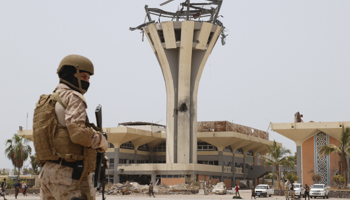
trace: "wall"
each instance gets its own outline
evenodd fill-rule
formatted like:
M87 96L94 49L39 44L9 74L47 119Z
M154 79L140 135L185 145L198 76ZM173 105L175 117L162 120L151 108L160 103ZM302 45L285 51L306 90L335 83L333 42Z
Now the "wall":
M303 181L303 185L306 184L310 185L314 184L312 177L314 175L315 167L314 148L314 136L311 137L303 142L302 145L302 171ZM312 171L312 172L309 171L313 170Z
M227 190L228 188L228 190L232 188L231 184L232 182L232 180L230 179L225 179L224 181L226 188Z
M161 178L161 183L169 186L171 185L184 184L185 184L185 178Z
M218 179L211 179L210 182L211 180L211 184L215 185L221 181Z

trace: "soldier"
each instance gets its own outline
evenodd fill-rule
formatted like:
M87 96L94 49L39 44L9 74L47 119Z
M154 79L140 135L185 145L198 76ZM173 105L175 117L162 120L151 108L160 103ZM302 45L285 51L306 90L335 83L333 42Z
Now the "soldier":
M308 197L308 200L310 200L309 191L310 193L310 188L306 183L305 186L305 200L306 200L306 197Z
M290 184L288 180L285 182L285 192L284 190L285 194L285 199L288 200L289 200L289 184Z
M3 196L3 199L6 200L7 200L5 196L6 195L6 191L7 185L6 178L4 178L4 180L1 184L1 196Z
M95 192L92 183L92 176L91 172L94 172L96 163L96 151L103 152L107 150L108 146L108 142L99 131L95 131L88 122L86 112L87 104L83 95L88 89L90 76L94 75L94 68L92 63L88 58L78 55L68 55L60 62L57 72L60 81L52 95L42 95L36 105L33 122L33 132L34 144L38 159L43 166L42 170L39 176L41 178L40 199L68 200L75 199L86 199L91 200L95 199Z
M153 183L151 180L149 187L149 195L151 198L152 194L155 199L155 197L153 187Z
M296 199L295 198L294 191L294 185L292 182L290 189L290 195L292 200Z

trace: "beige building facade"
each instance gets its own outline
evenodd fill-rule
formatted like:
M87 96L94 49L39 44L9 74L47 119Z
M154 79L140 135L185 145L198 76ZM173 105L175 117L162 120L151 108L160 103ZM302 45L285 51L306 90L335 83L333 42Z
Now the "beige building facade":
M292 140L296 143L297 155L297 173L300 178L298 182L310 185L315 184L311 177L318 173L322 178L320 182L330 186L334 185L332 178L339 172L339 156L335 153L333 153L328 156L322 156L319 152L323 146L333 144L338 146L343 127L350 127L350 122L302 122L302 120L295 120L295 123L271 123L271 129L276 132Z
M228 189L238 181L243 181L250 180L254 182L267 172L260 157L267 152L267 145L274 143L269 138L269 133L249 127L225 121L213 121L211 122L197 122L197 139L196 146L197 162L189 164L187 163L166 163L166 152L167 146L166 141L166 127L162 125L152 123L138 122L120 123L118 127L103 128L103 130L107 133L110 146L106 153L109 159L110 168L106 172L107 181L115 183L129 181L135 181L144 184L148 184L151 180L175 184L184 182L186 178L191 178L197 181L211 181L215 183L219 181L225 182ZM32 131L28 130L22 130L17 133L33 141Z

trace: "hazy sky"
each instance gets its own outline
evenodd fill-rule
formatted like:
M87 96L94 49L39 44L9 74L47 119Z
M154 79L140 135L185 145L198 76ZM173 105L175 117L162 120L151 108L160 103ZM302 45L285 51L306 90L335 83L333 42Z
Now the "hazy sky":
M205 67L200 84L198 98L198 121L214 121L225 120L267 131L270 122L293 122L293 114L299 110L304 116L304 121L349 121L350 34L350 0L225 0L220 14L224 16L221 20L228 29L227 45L223 46L218 42ZM33 111L40 94L50 94L58 83L56 70L61 59L68 54L81 54L91 59L95 66L95 74L91 79L91 85L86 96L90 120L94 121L94 108L101 103L103 107L103 127L116 127L118 123L130 121L141 121L166 123L166 94L164 81L160 67L146 39L143 43L140 31L129 32L129 27L134 27L144 22L145 17L144 4L157 8L164 0L133 0L119 1L115 0L93 1L89 0L63 1L31 1L23 0L11 1L0 0L0 72L1 97L0 104L1 136L0 155L1 163L0 168L13 168L11 162L4 156L5 140L11 138L20 126L32 130ZM275 139L291 150L295 151L295 142L269 130L271 140ZM182 0L176 0L163 8L174 12Z

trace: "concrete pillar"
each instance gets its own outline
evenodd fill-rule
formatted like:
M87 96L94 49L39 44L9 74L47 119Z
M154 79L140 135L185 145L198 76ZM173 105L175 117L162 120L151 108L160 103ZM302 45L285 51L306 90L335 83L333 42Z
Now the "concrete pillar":
M235 174L236 170L235 163L235 152L233 152L232 163L231 169L232 171L232 184L230 185L235 186L235 177L236 179Z
M192 180L199 181L197 179L197 175L194 170L193 172L192 170L191 177L191 182Z
M114 183L119 183L120 181L119 173L118 169L119 161L119 148L118 148L114 148L114 175L113 173L114 177ZM114 145L116 146L118 145ZM119 144L118 146L119 147Z
M134 150L134 160L133 158L135 165L137 162L137 150Z
M246 156L244 152L243 157L243 165L242 169L243 175L243 179L246 180L246 173L245 175L246 169L245 164Z
M154 170L151 174L151 180L153 183L153 185L156 184L156 174ZM160 184L159 182L158 184Z
M303 184L302 173L301 158L301 146L297 146L297 174L299 177L299 182Z
M143 29L161 66L165 82L167 95L167 110L166 163L170 164L175 163L182 163L186 164L193 163L197 163L197 96L200 79L208 58L212 51L221 32L221 27L207 22L188 21L178 22L169 21L164 23L150 24ZM177 40L175 29L181 31L180 40ZM159 32L163 32L164 40L159 37ZM176 45L179 41L179 46Z
M223 181L223 176L224 168L223 155L223 151L219 151L218 154L218 158L219 156L218 162L219 166L223 167L222 168L221 172L221 176L220 181Z

